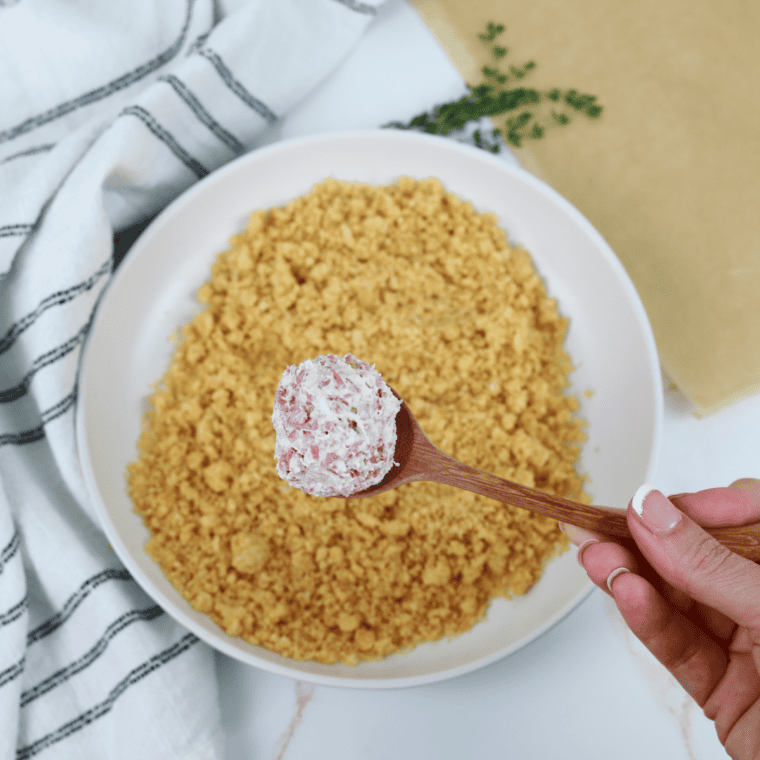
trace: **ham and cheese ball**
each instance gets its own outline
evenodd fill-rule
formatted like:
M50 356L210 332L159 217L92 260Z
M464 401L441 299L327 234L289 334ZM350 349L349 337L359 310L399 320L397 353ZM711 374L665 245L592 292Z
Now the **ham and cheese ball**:
M291 485L311 495L348 497L381 481L394 464L393 458L396 441L396 416L402 404L374 367L348 353L343 358L330 354L287 367L276 391L272 422L276 432L275 455L278 475Z

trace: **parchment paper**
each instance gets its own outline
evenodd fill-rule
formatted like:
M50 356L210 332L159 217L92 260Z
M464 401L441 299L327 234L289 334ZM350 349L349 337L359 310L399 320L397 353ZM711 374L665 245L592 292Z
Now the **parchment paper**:
M760 4L744 0L636 0L612 5L602 0L533 0L528 3L507 3L500 0L412 0L468 84L481 82L480 66L494 61L477 37L489 20L507 26L498 42L509 48L509 61L520 64L533 59L537 66L523 85L536 88L573 88L596 95L605 112L595 121L580 116L516 152L526 168L539 174L583 212L611 245L634 281L653 325L661 361L667 374L702 416L760 390L760 38Z

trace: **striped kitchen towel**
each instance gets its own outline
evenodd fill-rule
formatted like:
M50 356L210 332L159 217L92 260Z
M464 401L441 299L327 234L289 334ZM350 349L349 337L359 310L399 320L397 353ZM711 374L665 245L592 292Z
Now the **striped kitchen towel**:
M100 296L113 273L113 234L151 216L198 179L264 140L283 116L326 77L357 42L381 0L69 0L0 0L0 758L157 759L221 757L223 748L212 651L160 610L137 586L110 549L89 502L77 456L74 425L78 360Z

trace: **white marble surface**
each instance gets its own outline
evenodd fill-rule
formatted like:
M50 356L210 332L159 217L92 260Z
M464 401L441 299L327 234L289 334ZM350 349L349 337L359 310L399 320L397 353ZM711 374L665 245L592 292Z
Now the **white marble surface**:
M533 643L496 664L448 682L409 689L370 691L313 686L235 663L221 654L217 657L229 760L427 759L512 758L523 760L561 758L712 760L727 757L715 735L712 723L627 631L609 598L596 590L571 615ZM407 119L432 105L464 94L464 83L415 11L402 0L388 0L367 34L340 70L271 135L271 139L353 128L374 128L388 121ZM697 419L680 396L668 389L662 443L652 481L665 492L689 491L724 484L742 476L757 476L760 457L760 396L753 397L704 419Z

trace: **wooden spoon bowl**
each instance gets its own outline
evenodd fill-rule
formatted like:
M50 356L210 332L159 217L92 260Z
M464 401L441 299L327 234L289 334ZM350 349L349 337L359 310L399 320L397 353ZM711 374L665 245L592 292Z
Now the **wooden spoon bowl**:
M611 536L632 539L624 510L583 504L516 483L479 470L462 463L441 451L430 442L406 403L401 399L402 404L396 418L397 436L394 459L397 463L380 482L349 497L366 498L414 481L430 481L452 486L551 517L566 523ZM754 561L760 561L760 523L737 527L704 529L731 550Z

